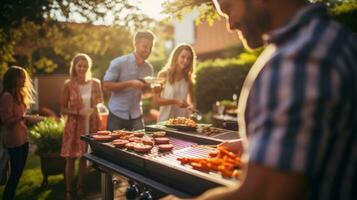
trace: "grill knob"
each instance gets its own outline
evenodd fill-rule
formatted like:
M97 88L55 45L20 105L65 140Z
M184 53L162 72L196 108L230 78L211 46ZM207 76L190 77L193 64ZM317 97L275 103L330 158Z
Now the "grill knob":
M140 190L139 192L139 187L135 184L133 185L128 186L127 190L126 191L126 198L129 200L134 199L138 197Z
M153 200L153 198L150 192L151 191L145 191L141 193L139 197L139 200Z

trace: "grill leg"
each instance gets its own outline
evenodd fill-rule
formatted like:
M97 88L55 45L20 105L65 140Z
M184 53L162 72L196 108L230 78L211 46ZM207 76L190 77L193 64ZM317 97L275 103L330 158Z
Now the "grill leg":
M114 192L113 188L112 175L111 175L108 173L101 172L101 189L102 199L105 200L113 200Z

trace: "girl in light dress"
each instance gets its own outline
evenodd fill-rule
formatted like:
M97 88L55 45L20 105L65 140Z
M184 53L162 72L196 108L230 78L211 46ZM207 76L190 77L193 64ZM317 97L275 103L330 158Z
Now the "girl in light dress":
M154 102L160 106L160 110L159 117L158 121L165 121L171 118L184 117L188 117L190 113L194 108L193 89L193 68L195 65L196 59L196 55L191 45L185 44L180 44L173 50L167 63L163 70L158 73L158 78L163 78L165 81L162 90L154 95Z

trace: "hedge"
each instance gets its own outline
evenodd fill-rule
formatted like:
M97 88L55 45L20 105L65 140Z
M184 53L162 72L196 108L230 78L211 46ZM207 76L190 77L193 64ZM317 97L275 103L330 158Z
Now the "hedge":
M233 94L239 95L242 86L245 78L252 64L256 59L260 51L259 52L247 53L242 53L238 58L228 59L224 59L210 60L200 63L197 67L195 71L196 76L194 88L196 101L197 109L205 113L211 111L212 107L216 101L227 99L232 99Z

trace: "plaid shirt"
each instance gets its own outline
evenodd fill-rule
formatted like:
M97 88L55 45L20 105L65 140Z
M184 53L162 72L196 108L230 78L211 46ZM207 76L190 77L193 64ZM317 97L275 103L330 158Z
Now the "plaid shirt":
M257 60L261 63L252 67L252 71L260 67L255 77L249 72L241 94L239 105L240 115L244 119L239 121L240 131L247 132L250 144L249 149L250 162L279 169L283 171L297 172L308 177L310 181L310 199L357 199L357 106L357 42L356 37L328 17L325 6L313 4L303 9L286 25L265 36L266 42L270 45Z

